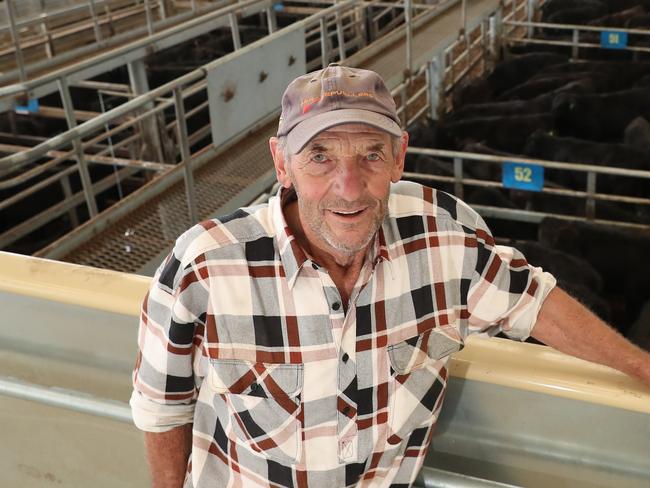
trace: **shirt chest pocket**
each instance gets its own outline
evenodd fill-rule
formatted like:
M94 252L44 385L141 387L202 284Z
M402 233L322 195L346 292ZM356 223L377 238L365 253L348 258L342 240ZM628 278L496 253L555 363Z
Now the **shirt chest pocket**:
M389 431L388 441L393 444L398 443L418 427L436 419L441 406L447 378L446 364L451 354L462 349L462 341L455 328L448 326L431 329L406 340L387 346L391 369L391 407L389 413Z
M215 391L214 403L222 424L228 426L226 432L230 431L236 435L236 440L264 456L288 464L292 464L298 461L301 450L301 426L302 410L301 395L303 384L303 366L299 364L279 364L257 363L240 360L212 360L208 379L211 387Z

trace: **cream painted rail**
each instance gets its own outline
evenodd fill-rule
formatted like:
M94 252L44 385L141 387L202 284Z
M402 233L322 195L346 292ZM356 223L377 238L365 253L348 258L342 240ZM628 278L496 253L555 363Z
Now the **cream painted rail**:
M489 383L640 412L650 413L650 389L617 371L567 356L546 347L495 338L489 339L474 337L468 340L466 348L452 359L450 370L452 375L464 379ZM98 310L133 316L135 320L139 313L140 302L145 294L150 278L134 275L0 252L0 292L15 294ZM3 326L0 322L0 333Z

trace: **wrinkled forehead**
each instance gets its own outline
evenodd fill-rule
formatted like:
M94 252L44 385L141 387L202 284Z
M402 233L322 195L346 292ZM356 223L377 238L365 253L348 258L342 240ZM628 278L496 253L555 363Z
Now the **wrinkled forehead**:
M368 125L367 124L346 124L333 127L319 133L308 142L303 150L307 150L311 147L318 145L348 145L363 146L383 144L384 145L389 145L391 141L391 135L386 132Z

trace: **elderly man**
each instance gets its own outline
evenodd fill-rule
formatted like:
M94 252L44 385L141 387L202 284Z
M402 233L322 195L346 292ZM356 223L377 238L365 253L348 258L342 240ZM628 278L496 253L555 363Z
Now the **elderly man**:
M381 78L374 72L333 65L295 79L284 93L278 135L269 142L281 190L267 205L240 209L232 215L198 224L183 235L159 269L143 305L132 401L134 421L145 433L148 456L154 487L275 486L285 487L410 486L420 469L442 405L449 356L460 349L469 334L503 332L519 340L532 336L566 353L617 368L650 384L650 356L629 343L557 287L553 276L529 265L517 250L496 245L481 216L452 196L414 183L400 182L409 135L399 128L395 105Z

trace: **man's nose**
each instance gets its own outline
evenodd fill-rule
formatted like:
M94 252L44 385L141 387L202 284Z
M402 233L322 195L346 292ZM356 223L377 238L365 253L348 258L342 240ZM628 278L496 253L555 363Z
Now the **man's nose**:
M360 167L357 160L356 156L345 156L339 162L336 174L336 185L339 195L345 199L351 201L356 200L363 195L366 183Z

